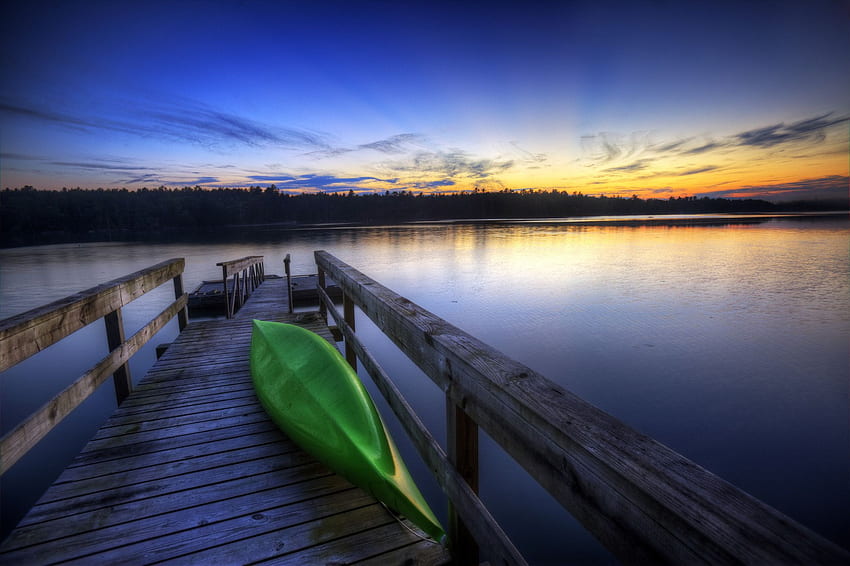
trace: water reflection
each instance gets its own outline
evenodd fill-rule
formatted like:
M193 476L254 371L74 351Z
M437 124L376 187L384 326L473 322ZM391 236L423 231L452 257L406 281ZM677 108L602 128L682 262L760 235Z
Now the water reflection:
M370 276L554 380L584 398L845 546L850 546L850 408L850 369L850 261L846 252L850 226L847 219L761 220L756 223L715 225L592 225L588 223L520 222L348 228L257 233L232 242L93 244L0 250L0 318L172 257L187 257L186 289L219 276L215 262L258 253L267 256L267 273L282 273L281 258L291 252L294 273L313 272L312 250L325 249ZM523 551L534 561L605 562L609 557L494 449L483 454L482 493ZM439 438L444 434L442 395L361 316L357 329L416 405ZM3 429L64 379L74 379L77 369L49 362L44 367L3 374ZM139 327L167 303L168 290L124 314L128 325ZM3 480L4 515L8 493L27 480ZM529 519L529 506L545 508L544 519ZM434 498L438 491L428 478L420 479Z

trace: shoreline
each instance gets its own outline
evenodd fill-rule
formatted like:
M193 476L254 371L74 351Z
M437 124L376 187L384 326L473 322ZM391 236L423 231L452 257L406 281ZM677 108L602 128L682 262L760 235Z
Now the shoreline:
M234 234L230 230L243 230L241 237L279 232L298 232L302 231L374 228L444 226L470 224L517 224L567 226L649 226L666 225L671 227L746 224L759 223L779 218L800 219L850 217L850 210L826 210L822 211L742 212L723 212L688 214L677 213L551 217L491 218L469 218L418 220L399 222L377 222L373 223L353 222L306 223L288 222L248 224L230 224L215 229L209 228L190 230L170 227L151 232L127 230L94 230L84 233L61 231L19 235L12 242L0 241L0 249L5 249L62 244L79 244L101 242L139 242L168 240L175 241L194 241L201 237L206 241L214 241L224 238L232 241Z

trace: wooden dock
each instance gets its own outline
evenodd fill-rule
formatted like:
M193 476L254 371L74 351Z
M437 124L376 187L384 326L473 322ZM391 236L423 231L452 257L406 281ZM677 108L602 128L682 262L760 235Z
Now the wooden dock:
M252 317L298 323L330 339L327 327L317 313L289 314L284 279L271 279L259 286L233 319L190 323L91 441L0 546L0 562L9 564L80 563L141 563L234 564L267 560L279 564L353 563L396 564L446 563L450 557L444 547L414 535L371 496L334 474L289 441L268 418L253 392L248 364Z

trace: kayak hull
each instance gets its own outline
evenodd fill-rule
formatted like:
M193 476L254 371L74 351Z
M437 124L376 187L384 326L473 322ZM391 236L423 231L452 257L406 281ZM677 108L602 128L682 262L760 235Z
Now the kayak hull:
M445 532L419 491L386 429L368 393L354 371L336 349L322 337L299 326L273 322L254 320L250 360L252 378L258 398L274 422L298 445L333 470L373 495L393 510L403 515L435 540L444 540Z

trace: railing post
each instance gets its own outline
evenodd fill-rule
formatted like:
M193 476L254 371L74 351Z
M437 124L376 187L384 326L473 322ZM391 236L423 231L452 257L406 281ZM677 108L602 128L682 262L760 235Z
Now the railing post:
M355 318L354 303L351 297L347 293L343 293L343 319L353 333L355 330ZM345 357L350 366L356 371L357 369L357 356L355 351L349 340L345 339Z
M244 282L242 276L242 271L237 271L234 275L234 300L235 298L234 307L231 316L235 315L235 314L241 307L243 303L243 286Z
M243 281L241 275L241 271L237 271L234 275L234 307L232 311L231 316L235 315L236 312L241 308L243 300L242 295Z
M184 293L182 273L176 276L173 280L175 299L179 300ZM179 331L182 332L188 324L188 307L185 307L179 311L177 316L178 320Z
M447 449L449 462L453 465L475 494L479 492L478 455L478 425L447 395L446 400L447 422ZM461 566L474 565L479 564L479 552L478 545L450 502L448 515L449 541L455 563Z
M233 314L233 310L231 306L231 299L230 294L228 290L228 270L226 265L222 265L222 278L224 289L225 310L226 318L232 318ZM234 293L235 291L235 280L234 282Z
M284 269L287 282L287 287L288 307L289 313L293 313L294 308L293 301L292 291L291 276L291 269L290 265L291 261L290 254L286 254L286 255L283 261L284 263Z
M317 266L318 287L326 291L326 281L325 272L322 268ZM323 301L319 300L319 310L321 315L323 319L327 322L328 318L327 309Z
M108 347L110 352L122 345L125 339L121 307L104 316L107 336ZM132 381L128 364L124 363L113 373L113 377L115 388L117 402L119 406L132 390Z

